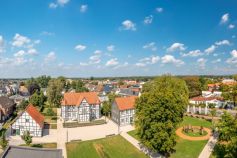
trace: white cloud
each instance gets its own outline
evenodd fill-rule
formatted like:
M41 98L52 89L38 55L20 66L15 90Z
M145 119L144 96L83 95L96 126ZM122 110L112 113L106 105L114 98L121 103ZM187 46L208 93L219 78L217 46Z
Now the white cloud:
M158 56L149 56L151 57L146 57L139 60L139 62L135 64L135 65L139 67L143 67L147 65L156 64L160 59L160 57Z
M103 51L97 50L95 51L94 52L95 55L90 56L89 59L89 63L87 64L97 64L101 62L101 58L100 60L102 52Z
M217 59L212 61L212 63L216 63L221 62L221 59L219 58Z
M100 50L96 50L95 49L94 54L99 55L103 54L102 53L102 51Z
M221 18L221 19L220 23L223 24L227 23L229 20L229 13L224 14Z
M5 43L3 37L4 36L0 36L0 53L6 52L5 51Z
M57 0L57 4L60 4L58 5L63 6L67 4L70 0Z
M203 53L199 50L194 50L190 51L187 53L182 55L185 57L188 56L193 57L197 57L203 55Z
M164 9L160 7L158 7L157 6L156 11L159 13L163 12Z
M75 46L75 50L79 51L80 52L85 50L86 48L86 46L85 45L77 44L79 45Z
M237 50L233 50L229 53L231 54L231 58L229 58L225 61L229 64L237 64Z
M153 64L157 63L160 59L160 57L158 56L152 56L151 59L151 64Z
M32 55L37 55L38 53L36 49L32 48L28 50L27 53L27 54Z
M56 0L58 1L49 3L49 8L55 9L56 8L59 6L62 7L67 4L70 0Z
M117 58L113 58L113 59L108 60L105 65L108 66L115 66L119 64L119 61L118 63Z
M147 65L144 63L139 63L141 62L134 64L138 67L145 67Z
M143 46L143 49L150 49L152 51L156 51L157 49L156 44L155 46L155 42L150 42L152 43L149 43Z
M223 41L218 41L214 43L218 46L225 45L230 45L230 42L227 40L221 40Z
M88 5L85 4L80 6L80 11L81 13L85 13L88 9Z
M235 27L235 25L233 24L231 24L227 27L230 29L236 28Z
M57 4L52 2L52 3L49 4L49 8L50 8L54 9L58 7L58 5Z
M32 41L27 37L23 36L17 33L17 35L16 33L13 39L12 45L16 47L22 47L26 44L30 43Z
M210 46L210 47L204 50L205 53L210 54L214 52L216 50L217 46L213 45Z
M150 16L145 17L144 22L144 24L151 24L153 20L153 15L148 15Z
M51 36L55 35L55 33L46 31L42 31L40 34L40 35L47 36Z
M41 42L41 40L36 40L35 39L34 44L40 44Z
M185 63L181 60L175 58L174 56L170 55L166 55L161 58L161 62L164 64L170 64L168 63L175 64L176 66L180 66L184 64Z
M107 47L107 51L111 52L115 50L115 46L114 45L110 45L108 46Z
M170 52L178 51L182 51L186 50L186 49L184 45L185 44L179 43L173 43L168 49L167 47L167 51Z
M201 69L205 69L206 64L207 60L208 59L201 58L200 57L197 61L198 64Z
M56 56L55 52L51 51L52 52L49 52L46 56L44 60L46 61L44 62L48 62L55 61L56 60Z
M136 31L136 24L134 23L130 20L126 20L122 22L122 27L121 25L120 30L127 30Z
M22 50L18 51L18 52L14 54L14 57L22 57L27 54L25 52L24 50Z

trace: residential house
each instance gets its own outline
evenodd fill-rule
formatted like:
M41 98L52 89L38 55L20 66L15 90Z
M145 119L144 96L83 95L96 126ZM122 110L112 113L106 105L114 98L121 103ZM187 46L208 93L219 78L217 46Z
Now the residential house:
M61 114L62 118L66 121L73 121L84 122L88 122L92 120L98 119L102 116L100 116L101 103L98 96L96 92L84 92L82 93L65 93L63 99L61 103Z
M201 104L205 104L207 106L210 104L215 104L216 109L217 108L221 107L225 105L225 102L222 97L207 97L199 96L197 97L191 98L189 102L192 104L198 105Z
M10 117L14 110L15 106L15 104L13 100L8 98L7 96L0 96L0 122L4 122L6 119Z
M23 132L29 131L29 132L31 136L40 137L43 135L44 121L44 116L31 104L29 104L26 108L24 112L23 112L18 116L16 120L12 125L12 134L15 135L22 135L25 133Z
M135 108L135 101L137 97L135 96L131 96L127 97L123 97L115 98L115 101L113 102L111 110L112 120L119 125L123 126L124 125L132 124L134 122Z

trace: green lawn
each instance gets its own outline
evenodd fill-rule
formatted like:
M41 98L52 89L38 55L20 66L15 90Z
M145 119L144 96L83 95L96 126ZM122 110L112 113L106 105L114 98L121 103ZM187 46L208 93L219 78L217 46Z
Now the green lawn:
M197 158L206 144L208 140L198 141L192 141L186 140L179 138L177 138L177 145L175 147L176 152L172 154L171 153L171 158Z
M185 116L183 121L180 126L186 125L190 125L189 124L193 126L201 126L211 128L212 123L208 121L207 121L204 119L197 118Z
M123 136L118 135L106 138L88 141L76 142L71 142L66 144L67 152L67 157L70 158L147 158L147 156L136 148L122 137Z
M190 141L182 139L178 137L177 138L177 145L175 146L176 152L172 154L171 153L171 158L197 158L202 150L206 144L208 140L200 141ZM211 128L212 123L203 119L190 117L185 116L183 121L180 125L180 127L186 125L201 126ZM130 131L127 133L136 139L138 139L138 137L135 130L131 131Z

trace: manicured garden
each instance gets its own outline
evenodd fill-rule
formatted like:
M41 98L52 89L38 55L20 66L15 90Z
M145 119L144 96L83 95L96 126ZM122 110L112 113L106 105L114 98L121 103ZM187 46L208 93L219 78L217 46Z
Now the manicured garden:
M118 136L113 136L101 139L93 140L89 141L75 142L71 142L66 144L67 152L67 157L70 158L86 158L90 157L95 158L147 158L147 156L136 148L121 136L117 135Z
M175 147L176 152L172 154L171 153L171 158L197 158L202 150L206 144L208 140L195 141L185 140L177 136L177 144ZM179 127L187 126L188 125L197 126L201 126L209 128L211 128L212 124L210 121L207 121L203 119L198 118L190 117L185 116L183 121L180 125ZM127 133L136 139L138 139L138 137L135 130L131 131L130 131Z

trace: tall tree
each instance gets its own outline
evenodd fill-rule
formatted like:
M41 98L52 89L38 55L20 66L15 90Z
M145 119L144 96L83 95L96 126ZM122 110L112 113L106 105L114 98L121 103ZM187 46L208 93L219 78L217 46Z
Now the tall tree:
M75 89L76 92L88 92L89 90L85 87L84 83L80 80L75 80L77 81L73 81L72 84L72 88Z
M21 140L24 140L26 144L26 145L30 145L32 142L32 135L31 137L29 131L25 131L21 138L23 139Z
M136 102L136 119L135 123L138 134L142 144L143 144L148 148L163 155L168 156L173 150L176 143L175 138L176 140L175 130L177 126L183 119L183 114L188 104L188 97L189 99L188 89L185 82L183 80L170 76L164 76L156 78L154 81L147 83L146 87L153 87L149 89L146 88L139 99Z
M36 80L38 84L41 88L47 88L48 84L49 80L50 82L51 77L50 76L42 75L44 76L40 76L36 78Z
M42 107L43 107L45 100L46 102L46 97L44 95L42 91L38 92L36 92L30 97L29 102L35 106Z
M219 158L225 157L228 158L236 158L237 152L237 118L232 116L232 115L225 112L222 116L221 121L217 124L219 136L218 141L214 149L214 155Z
M64 83L60 81L62 80L56 79L51 79L49 82L49 84L47 88L47 96L49 104L53 107L59 107L62 97L63 84Z
M202 90L201 89L201 84L199 78L200 77L194 76L188 76L190 77L185 77L183 78L185 81L188 87L189 91L189 95L190 99L192 97L198 96L200 95Z
M222 86L221 90L222 88L222 96L223 96L225 100L232 101L234 105L235 106L236 106L237 98L237 84L233 85L226 86L228 85Z

